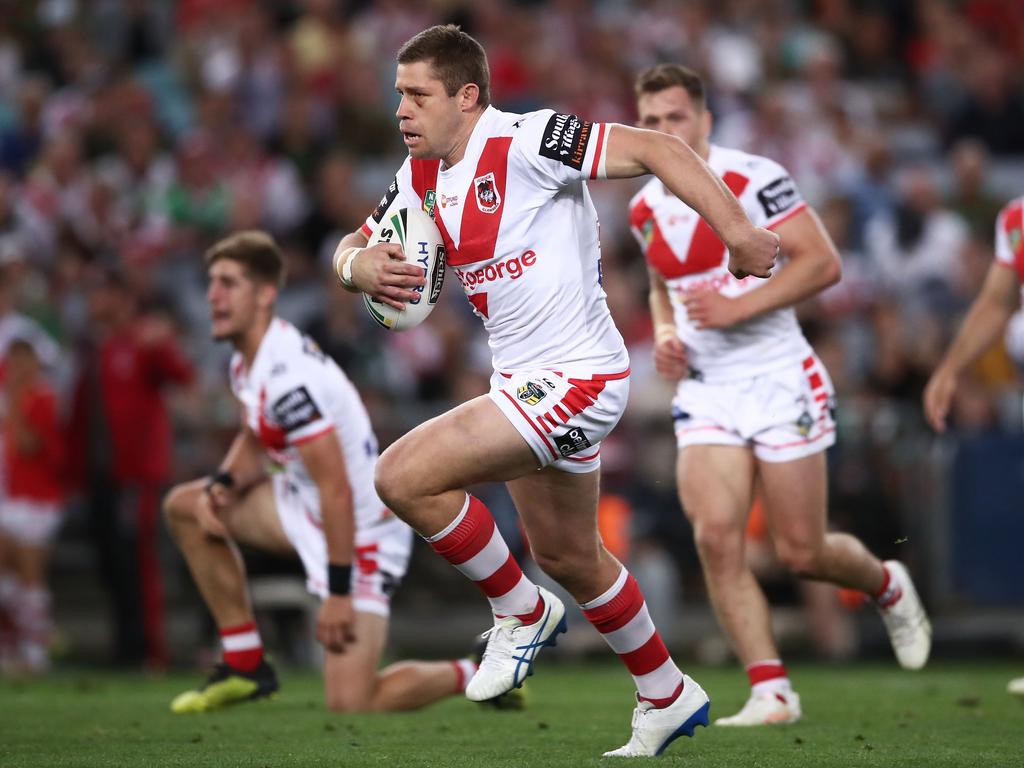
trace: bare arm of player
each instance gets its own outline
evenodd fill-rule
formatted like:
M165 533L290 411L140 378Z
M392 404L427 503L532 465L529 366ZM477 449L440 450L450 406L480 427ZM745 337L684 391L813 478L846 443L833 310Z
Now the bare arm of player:
M965 369L979 359L984 352L996 342L1020 302L1020 283L1014 270L999 263L993 263L990 267L981 291L973 303L953 342L929 381L924 391L923 402L926 419L937 432L944 432L947 425L946 419L957 387L959 377Z
M679 339L667 287L662 277L654 270L649 270L650 287L649 294L649 303L655 332L654 353L656 369L660 375L671 381L678 381L686 374L688 365L685 345Z
M403 302L416 300L420 294L407 289L425 285L423 269L405 262L402 248L396 244L383 243L367 248L368 239L363 232L358 230L345 236L336 249L333 262L336 274L344 287L352 292L361 291L396 309L404 309Z
M807 207L779 225L775 230L780 237L782 252L787 254L789 261L771 280L756 290L731 298L714 291L703 292L690 296L686 301L688 315L698 328L725 328L773 310L793 305L838 282L841 277L840 257L830 237L813 209Z
M299 454L308 473L317 486L319 492L321 517L329 564L352 567L354 555L355 525L352 494L343 454L336 433L331 430L297 446ZM355 616L351 594L340 595L331 593L323 602L317 619L317 639L329 652L340 653L355 640L354 629Z
M237 433L218 471L230 474L232 480L230 486L220 483L209 484L204 492L200 495L197 505L197 518L201 527L208 535L220 538L230 538L227 531L219 517L219 513L234 502L247 491L266 477L264 449L256 437L248 427L244 426Z
M779 238L774 232L753 226L735 196L701 158L680 139L660 132L617 124L609 125L608 145L605 158L605 175L609 178L629 178L651 173L658 177L671 192L696 211L708 222L729 250L729 270L738 277L752 275L762 278L769 277L779 249Z

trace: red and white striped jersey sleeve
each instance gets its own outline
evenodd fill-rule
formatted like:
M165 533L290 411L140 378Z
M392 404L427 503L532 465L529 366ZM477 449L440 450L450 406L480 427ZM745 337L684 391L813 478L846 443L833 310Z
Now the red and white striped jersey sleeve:
M583 180L606 177L605 160L607 151L609 124L588 122L575 115L555 112L547 109L523 115L514 135L513 147L525 160L537 182L547 188L557 188Z
M1016 271L1019 279L1024 283L1024 195L1010 202L1000 211L996 221L995 244L995 254L997 262Z

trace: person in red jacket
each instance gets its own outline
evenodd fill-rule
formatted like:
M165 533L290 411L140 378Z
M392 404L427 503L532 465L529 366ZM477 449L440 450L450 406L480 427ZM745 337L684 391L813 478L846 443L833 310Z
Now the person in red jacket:
M75 388L69 433L70 454L75 462L69 467L72 486L84 492L101 573L112 596L116 631L116 662L160 667L166 664L163 593L156 547L161 489L171 477L172 428L164 399L167 386L190 384L194 371L175 341L173 327L168 320L140 313L132 289L116 274L105 274L91 290L89 298L91 334L81 347L79 373Z
M48 667L48 649L51 629L50 594L46 579L50 547L61 519L61 471L63 459L63 441L59 426L56 396L43 376L37 352L29 341L19 338L12 342L7 351L3 389L6 413L2 431L4 471L7 481L6 493L0 505L0 569L5 577L4 607L13 626L18 668L27 673L44 673Z

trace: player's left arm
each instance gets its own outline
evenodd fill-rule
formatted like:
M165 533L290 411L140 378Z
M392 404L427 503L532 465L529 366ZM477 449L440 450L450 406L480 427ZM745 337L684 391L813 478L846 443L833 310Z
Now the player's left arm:
M328 651L340 653L354 640L354 609L350 591L354 552L355 525L352 494L343 454L335 430L329 430L297 444L296 448L310 477L316 484L319 492L321 517L328 556L328 573L323 575L330 585L330 593L320 609L317 625L317 639ZM339 574L349 576L337 584Z
M730 255L729 269L738 277L752 275L763 278L769 277L779 249L779 239L774 232L753 225L733 193L696 153L680 139L659 132L617 124L609 124L606 153L602 160L603 176L610 178L629 178L652 173L675 195L704 218L727 247Z
M732 298L710 291L691 296L686 303L689 318L700 328L725 328L774 310L793 305L816 294L839 281L841 277L841 264L838 251L813 208L806 206L774 227L774 231L780 236L781 251L788 256L789 262L768 281L757 289Z

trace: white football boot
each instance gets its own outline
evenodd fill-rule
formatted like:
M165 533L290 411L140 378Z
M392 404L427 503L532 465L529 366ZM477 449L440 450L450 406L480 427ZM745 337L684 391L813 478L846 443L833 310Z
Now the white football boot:
M1024 676L1010 681L1007 687L1008 693L1018 696L1024 697Z
M743 727L795 723L802 717L799 695L792 690L783 692L764 691L752 694L741 710L735 715L716 719L715 726Z
M899 561L886 561L885 565L900 594L894 603L888 607L879 607L879 611L889 635L898 662L904 669L919 670L925 665L929 657L931 647L932 631L931 625L910 576L905 567Z
M640 701L634 710L632 720L632 734L628 743L618 749L604 753L604 757L644 757L659 756L679 736L692 736L697 725L707 726L710 701L705 691L689 676L683 675L684 689L677 699L667 707L657 709L650 702Z
M487 642L479 667L465 690L467 699L480 702L492 699L522 685L528 675L532 675L532 664L539 650L545 646L556 646L557 635L566 631L565 608L560 599L542 587L537 588L544 605L541 617L536 623L524 624L514 617L507 617L496 620L494 626L486 632Z

